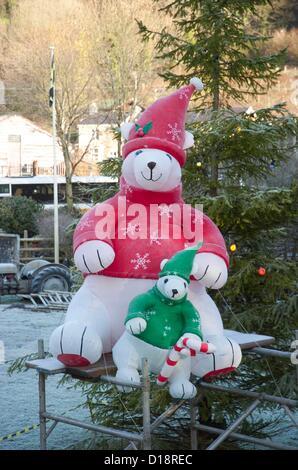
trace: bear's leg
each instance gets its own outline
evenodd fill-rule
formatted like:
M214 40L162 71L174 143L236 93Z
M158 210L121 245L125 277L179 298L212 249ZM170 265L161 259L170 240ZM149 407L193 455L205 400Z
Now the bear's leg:
M195 397L197 392L195 386L189 381L191 370L191 360L189 356L180 360L175 367L175 369L169 379L170 386L169 388L169 392L172 397L178 399L191 399Z
M51 353L67 366L81 366L88 365L95 362L101 358L102 351L111 351L111 318L105 306L100 299L100 281L99 276L88 276L79 290L73 298L69 306L64 324L55 329L50 338L49 349Z
M123 334L114 346L112 351L113 355L113 359L117 369L116 377L119 381L140 383L140 376L138 370L140 367L140 357L134 345L134 337L127 332L124 332ZM120 392L128 393L134 389L131 387L126 387L118 385L117 387Z
M209 335L204 338L205 340L210 342L216 346L216 351L211 354L199 354L191 359L192 361L191 372L199 378L204 378L227 374L235 370L240 364L242 357L240 346L233 340L222 335L217 336Z

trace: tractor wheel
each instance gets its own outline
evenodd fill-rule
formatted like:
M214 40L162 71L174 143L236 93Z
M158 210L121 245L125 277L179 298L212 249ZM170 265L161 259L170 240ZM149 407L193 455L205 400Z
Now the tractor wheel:
M46 266L33 273L31 285L31 293L38 293L46 290L61 291L70 291L71 286L72 282L70 273L67 268L63 268L57 265L52 265L50 266Z

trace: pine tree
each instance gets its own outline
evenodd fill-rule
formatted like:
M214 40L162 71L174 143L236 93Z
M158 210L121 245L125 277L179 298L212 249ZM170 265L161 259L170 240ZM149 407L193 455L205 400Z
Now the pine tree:
M257 7L270 4L270 0L175 0L160 8L161 12L172 16L175 32L168 31L164 28L161 32L150 30L140 21L139 28L144 40L151 38L156 39L156 48L159 58L167 63L169 68L160 75L172 85L180 85L189 81L192 76L199 75L205 85L205 90L197 99L197 109L207 109L211 115L207 122L212 122L212 131L217 132L217 122L221 129L225 122L225 115L219 111L230 107L254 95L264 93L276 83L282 62L284 58L284 51L275 54L265 55L261 53L261 49L268 38L259 34L250 34L246 18L257 15ZM220 174L220 167L222 162L230 164L231 157L227 163L223 150L224 145L218 143L209 154L208 163L208 176L210 193L215 196L218 190ZM252 154L249 158L254 160L257 168L260 162L259 155ZM267 118L272 118L267 111ZM259 126L258 135L262 130ZM276 114L274 109L271 114Z
M220 228L230 249L231 259L230 275L226 287L217 293L211 292L224 318L225 326L242 331L253 331L274 335L277 339L277 346L289 349L297 323L298 302L297 289L297 270L295 241L291 238L289 228L294 225L297 233L298 201L298 187L266 189L266 176L275 172L281 162L285 162L296 148L297 119L288 113L285 103L256 111L248 110L245 101L250 94L264 93L276 82L285 51L269 56L263 56L262 47L268 39L258 34L250 34L245 18L257 17L258 7L269 6L269 1L243 0L175 0L161 7L161 11L171 16L176 31L157 32L148 29L139 21L140 32L144 39L155 38L158 56L168 65L162 75L170 85L181 85L187 83L192 76L199 75L206 85L204 94L197 96L196 109L204 109L199 120L191 127L195 134L196 146L189 156L184 172L183 183L187 202L204 204L204 209ZM270 360L270 370L264 361L245 358L241 367L244 373L237 374L236 382L251 389L257 385L265 390L276 391L272 373L277 380L282 393L296 395L297 385L293 379L293 366ZM235 411L224 398L212 396L212 407L217 423L230 420ZM242 106L241 112L234 109L237 103Z

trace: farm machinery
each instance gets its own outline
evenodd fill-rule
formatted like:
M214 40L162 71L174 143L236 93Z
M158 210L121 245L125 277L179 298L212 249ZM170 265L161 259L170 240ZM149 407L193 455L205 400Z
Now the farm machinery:
M71 274L68 268L61 264L52 263L41 258L37 258L25 264L20 263L20 239L19 235L12 234L0 233L0 295L23 294L32 294L47 291L53 291L66 292L70 291L71 285Z

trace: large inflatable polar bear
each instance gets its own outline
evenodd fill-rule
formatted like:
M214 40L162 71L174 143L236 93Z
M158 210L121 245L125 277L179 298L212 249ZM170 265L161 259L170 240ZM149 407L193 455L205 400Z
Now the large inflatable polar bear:
M184 204L181 195L181 169L186 159L186 149L193 145L193 136L185 130L186 111L192 94L196 89L203 89L199 79L193 78L190 83L168 96L161 98L146 109L134 125L127 123L122 126L122 134L126 142L121 153L124 159L119 192L110 199L97 205L83 216L74 233L74 259L77 267L85 277L84 283L71 301L64 323L53 332L50 339L50 352L67 366L81 366L96 362L103 352L109 352L123 332L126 312L132 298L152 288L158 276L161 261L165 258L171 258L173 254L203 238L203 244L195 258L195 268L189 290L189 298L199 312L204 340L209 341L216 347L215 353L208 355L199 355L192 360L192 372L199 377L228 372L238 367L241 360L241 351L238 344L224 336L222 320L216 305L208 294L205 288L220 289L227 282L229 258L222 235L214 223L206 216L192 208L191 215L192 225L198 219L202 220L202 231L194 237L185 230L183 216L178 223L172 211L173 204L183 210ZM152 207L158 207L155 216L156 231L148 223ZM170 229L167 237L160 236L160 228L166 221ZM143 217L136 216L140 204L143 209ZM177 227L182 233L177 237Z

